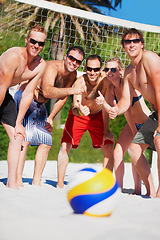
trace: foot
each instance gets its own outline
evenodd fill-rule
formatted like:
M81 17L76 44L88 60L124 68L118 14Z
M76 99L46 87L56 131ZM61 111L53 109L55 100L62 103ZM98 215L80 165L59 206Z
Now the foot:
M156 197L159 198L160 198L160 190L158 190L156 194Z
M9 188L16 189L14 190L19 190L18 186L15 184L14 184L7 182L6 186Z
M156 198L156 192L147 192L145 196L151 197L152 198Z
M64 184L57 183L57 186L55 187L59 188L63 188L64 186Z
M24 187L22 179L17 179L16 183L17 181L17 186L20 187Z

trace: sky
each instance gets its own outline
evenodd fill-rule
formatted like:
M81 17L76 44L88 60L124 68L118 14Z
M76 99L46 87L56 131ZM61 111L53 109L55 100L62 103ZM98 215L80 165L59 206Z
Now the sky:
M101 8L101 10L106 12L106 15L113 17L114 17L131 21L147 24L153 25L160 26L160 16L159 18L160 10L160 0L151 0L153 1L145 0L122 0L121 9L118 5L117 9L116 7L117 11L111 10L110 11L105 8Z

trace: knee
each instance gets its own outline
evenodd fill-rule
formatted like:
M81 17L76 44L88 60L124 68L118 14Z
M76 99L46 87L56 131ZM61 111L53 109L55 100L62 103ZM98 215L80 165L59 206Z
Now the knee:
M113 153L114 159L117 160L115 159L119 159L123 158L123 152L121 147L117 145L114 150Z
M60 152L63 154L69 154L71 148L71 144L70 144L63 142L61 145Z
M23 139L22 135L18 135L16 138L12 137L11 139L10 137L10 141L9 144L14 145L16 147L17 146L21 146L23 141Z
M160 136L156 136L154 139L154 141L155 147L157 151L160 151Z

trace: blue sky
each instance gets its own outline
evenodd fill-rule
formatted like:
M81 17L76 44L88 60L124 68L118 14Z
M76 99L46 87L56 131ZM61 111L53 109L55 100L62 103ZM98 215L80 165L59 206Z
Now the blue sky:
M118 5L117 10L118 11L110 10L110 11L105 8L101 8L101 10L106 12L106 15L114 17L132 21L142 23L153 25L160 26L160 16L159 18L160 10L160 0L155 0L151 1L145 0L122 0L121 9Z

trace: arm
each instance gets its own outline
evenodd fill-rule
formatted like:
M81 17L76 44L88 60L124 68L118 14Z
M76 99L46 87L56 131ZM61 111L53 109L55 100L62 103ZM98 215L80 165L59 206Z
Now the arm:
M133 134L134 137L137 132L137 129L133 118L131 113L131 109L129 108L124 114L124 115L131 130Z
M76 80L77 74L75 71L72 76L72 77L73 78L68 80L68 84L62 88L56 87L55 86L56 79L58 75L58 70L56 66L50 63L49 62L46 66L46 68L43 76L42 85L42 89L44 97L49 98L55 99L58 98L62 98L70 95L77 94L81 94L83 91L82 87L81 89L81 84L73 87L72 86L75 80Z
M18 67L19 63L19 58L17 54L18 53L11 51L13 52L6 52L1 56L0 63L0 107L5 97L6 92L8 89L12 84L12 80L15 72Z
M108 115L109 110L111 107L112 106L107 103L109 102L110 104L112 103L114 98L113 97L112 91L113 89L113 85L108 86L105 92L105 96L102 95L100 91L98 91L99 97L97 97L95 101L96 101L96 104L101 105L102 105L102 112L104 127L104 142L107 138L108 139L114 142L114 137L110 130L110 122L109 113Z
M132 91L133 87L129 80L129 73L127 69L125 72L124 81L124 83L122 89L121 97L119 101L118 100L118 105L117 103L116 105L114 101L114 106L111 109L110 107L109 114L110 118L113 119L118 115L119 115L127 111L131 104L132 98Z
M53 120L58 113L62 108L66 102L68 97L67 97L63 99L57 99L57 100L54 105L52 110L46 121L46 124L45 129L50 132L52 132L53 128Z
M155 93L153 91L153 94L155 94L156 106L156 108L158 112L158 126L154 134L154 137L158 131L160 134L160 57L156 54L152 52L148 51L146 52L144 52L143 58L143 62L146 73L146 74L149 78L154 89ZM149 97L152 98L150 99L154 101L154 96Z
M114 99L114 97L112 93L113 88L112 87L114 86L110 85L111 86L107 87L104 98L104 103L102 107L102 112L104 127L104 134L103 138L105 138L102 140L106 141L104 140L108 139L114 142L114 135L111 133L110 128L110 120L108 112L108 108L109 110L111 106ZM100 94L102 95L101 92Z
M47 119L49 120L47 121L52 121L53 123L53 120L55 117L59 112L65 104L68 98L69 97L66 97L62 99L57 99L57 101L56 101L50 114Z
M39 73L35 75L36 76L31 79L30 79L23 92L19 107L18 115L17 117L15 131L15 138L17 134L20 134L24 136L25 138L25 130L23 126L22 125L22 121L32 101L34 96L34 92L37 85L39 79L43 77L42 76L45 66L45 62L44 61L40 64L39 69Z
M80 95L74 95L73 98L73 104L72 111L74 115L79 116L81 115L86 116L90 114L90 108L89 110L88 106L84 105L82 105L82 95L78 94ZM84 90L85 88L85 82L83 76L80 77L76 80L75 85L79 85L80 81Z

